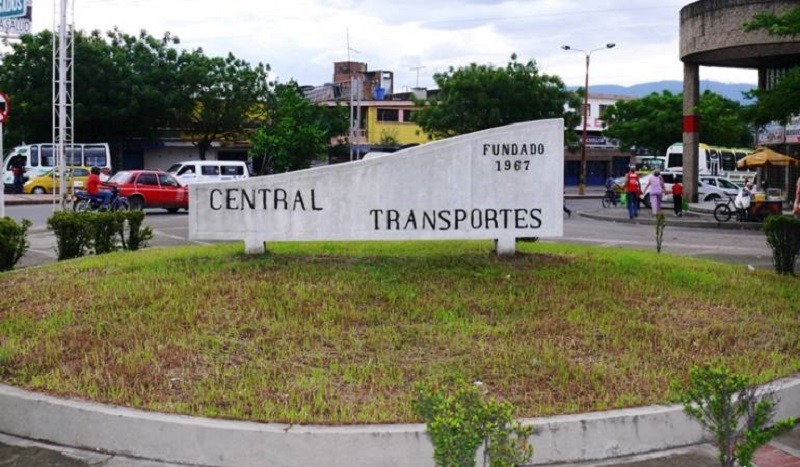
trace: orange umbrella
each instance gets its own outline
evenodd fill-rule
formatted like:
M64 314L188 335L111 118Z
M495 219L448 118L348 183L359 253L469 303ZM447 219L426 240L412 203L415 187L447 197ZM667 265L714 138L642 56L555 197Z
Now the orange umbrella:
M791 166L800 165L800 161L791 157L784 155L765 147L759 147L753 152L744 157L737 162L737 169L771 166Z

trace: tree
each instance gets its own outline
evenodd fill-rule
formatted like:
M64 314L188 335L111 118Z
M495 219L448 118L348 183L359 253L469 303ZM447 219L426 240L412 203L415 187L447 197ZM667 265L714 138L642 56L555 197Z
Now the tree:
M267 120L251 139L251 153L254 171L263 174L268 174L308 168L313 160L324 155L331 139L345 132L348 126L347 108L338 106L325 106L314 104L305 98L296 83L292 82L276 85L275 93L270 97L267 109Z
M167 34L159 40L142 31L139 36L126 35L115 29L103 35L97 30L87 34L77 30L74 40L74 138L82 142L107 141L120 143L133 137L144 138L153 136L157 130L168 126L173 122L180 106L190 101L189 89L178 85L178 73L181 54L168 46L178 43L178 39ZM52 133L52 32L44 31L35 35L23 35L19 42L11 44L11 51L3 57L4 63L0 70L0 85L11 97L15 109L12 123L8 127L8 138L11 145L27 142L51 141Z
M270 67L260 63L253 67L247 62L236 58L231 54L224 58L210 58L203 55L199 48L191 56L184 70L186 83L194 86L193 99L193 108L186 126L199 152L200 159L205 160L206 153L214 141L235 136L242 136L249 130L255 130L257 121L264 119L264 110L270 90L267 75Z
M661 94L653 93L643 98L627 101L617 101L614 105L607 108L601 117L606 125L605 136L620 139L620 149L647 148L657 154L663 154L669 146L682 138L683 94L673 94L665 90ZM700 97L698 111L702 122L700 136L701 141L711 144L726 146L734 146L749 145L753 138L743 118L740 104L710 91L705 91Z
M191 51L177 50L173 47L181 41L167 32L160 40L142 31L136 37L115 29L104 34L94 31L89 34L77 30L74 40L74 140L83 142L106 141L119 144L135 139L155 139L166 130L188 131L204 160L207 150L214 141L243 133L253 121L257 119L269 92L267 80L268 66L260 64L254 67L230 54L224 58L205 57L201 48ZM10 95L14 106L13 122L8 126L8 143L51 141L52 133L52 32L44 31L36 35L24 35L19 42L11 44L11 51L3 57L3 65L0 69L0 87Z
M448 137L523 121L564 117L566 128L571 130L580 122L580 116L573 110L565 110L565 106L571 109L580 109L580 101L576 93L568 91L559 77L540 73L534 60L530 60L525 65L516 61L516 55L512 55L511 60L504 69L490 65L478 65L474 63L457 69L450 67L448 72L434 74L434 79L439 89L438 95L429 102L419 102L422 107L416 116L416 121L425 132L436 138Z
M757 102L746 110L747 117L757 125L763 125L772 121L778 121L785 123L800 110L800 68L794 67L784 75L772 89L767 90L759 89L749 93L749 97L757 98ZM772 13L760 13L755 15L752 20L743 24L745 31L765 30L771 35L783 37L800 35L800 6L779 15Z

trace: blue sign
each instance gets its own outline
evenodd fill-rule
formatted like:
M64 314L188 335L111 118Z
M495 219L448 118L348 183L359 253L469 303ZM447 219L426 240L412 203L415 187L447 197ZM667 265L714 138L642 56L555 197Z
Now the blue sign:
M0 18L16 18L25 16L26 12L26 0L0 0Z

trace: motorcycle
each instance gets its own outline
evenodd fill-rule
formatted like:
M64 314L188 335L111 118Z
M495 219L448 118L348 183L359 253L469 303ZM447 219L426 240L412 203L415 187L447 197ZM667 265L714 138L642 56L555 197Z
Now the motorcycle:
M73 211L77 212L90 211L117 211L130 209L130 204L127 197L119 195L119 188L112 185L111 190L112 195L107 205L103 205L103 197L99 196L94 196L83 190L75 190L73 194Z

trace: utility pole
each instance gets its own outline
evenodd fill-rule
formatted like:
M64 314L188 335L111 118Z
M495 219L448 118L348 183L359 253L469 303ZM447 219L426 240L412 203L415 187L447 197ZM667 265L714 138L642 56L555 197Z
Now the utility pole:
M66 163L67 148L71 149L69 154L74 154L74 140L73 135L74 107L73 103L74 83L74 37L73 33L74 25L74 11L70 6L69 0L54 0L54 23L53 30L57 32L53 37L53 134L52 138L56 169L59 182L60 203L56 203L57 199L54 191L54 205L59 204L61 209L65 208L66 198Z

